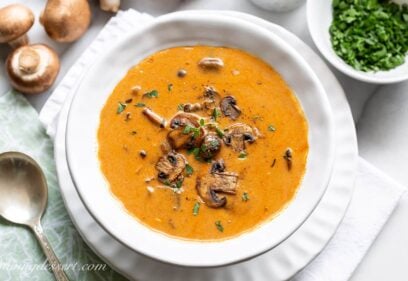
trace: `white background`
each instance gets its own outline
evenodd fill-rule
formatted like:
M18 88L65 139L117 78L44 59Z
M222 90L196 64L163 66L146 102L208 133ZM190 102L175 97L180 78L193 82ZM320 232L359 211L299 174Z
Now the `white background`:
M358 130L360 151L362 156L408 187L408 135L407 131L408 117L408 83L398 85L399 88L391 86L382 87L357 81L338 72L334 71L346 92ZM397 281L408 280L408 194L402 200L391 218L354 274L351 280L366 281L383 281L388 280ZM317 52L307 29L305 5L294 11L288 13L276 14L259 9L247 0L122 0L121 10L131 8L157 15L177 10L199 9L222 10L232 10L250 13L283 26L298 36ZM47 43L56 49L60 55L62 67L58 79L61 79L69 68L97 34L112 14L100 11L93 2L93 19L90 29L80 40L72 44L62 44L51 41L47 36L38 21L38 17L46 1L42 0L1 0L0 7L11 3L20 2L30 7L36 15L36 22L29 34L32 43ZM4 70L4 62L10 49L7 45L0 45L0 95L6 92L10 89ZM37 96L28 97L30 101L39 111L52 90Z

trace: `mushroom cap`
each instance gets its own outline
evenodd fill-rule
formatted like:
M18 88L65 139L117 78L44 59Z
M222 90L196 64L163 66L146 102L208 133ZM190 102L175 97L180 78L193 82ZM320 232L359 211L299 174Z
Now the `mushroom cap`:
M200 126L199 120L202 119L197 114L183 112L179 112L170 120L169 127L173 130L168 133L167 138L168 143L176 150L182 148L190 149L194 147L199 147L206 133L203 127ZM195 132L190 131L186 133L184 129L188 126L199 130L198 136L195 136Z
M245 143L253 143L257 139L258 135L258 130L246 124L242 123L235 123L224 129L224 142L227 146L231 146L234 151L240 152L245 150Z
M40 20L45 29L45 30L49 37L59 42L73 42L82 36L88 28L91 20L91 12L89 4L87 0L49 0L40 18Z
M178 180L183 178L182 174L186 166L187 161L183 154L178 153L174 152L170 152L166 155L163 155L156 164L155 168L158 172L158 180L162 182L167 182L171 184Z
M241 112L241 111L237 105L237 103L236 99L232 96L227 96L223 97L220 103L220 107L223 114L228 117L232 120L235 120L240 116Z
M23 5L19 4L11 4L0 9L0 43L5 43L14 40L23 35L30 29L34 22L34 15L31 10Z
M220 152L222 140L215 133L211 132L204 136L201 146L200 152L200 156L204 159L207 160L211 159Z
M219 196L219 193L232 194L236 194L236 190L238 182L238 176L236 173L228 172L213 172L215 173L208 174L204 176L198 176L196 180L196 189L199 195L206 205L212 208L217 208L222 207L227 203L227 199L224 195Z
M29 45L20 47L14 50L8 57L6 62L6 66L10 81L10 82L15 89L26 94L37 94L46 91L54 82L59 71L60 65L58 56L54 50L47 46L42 44L37 44L33 45Z

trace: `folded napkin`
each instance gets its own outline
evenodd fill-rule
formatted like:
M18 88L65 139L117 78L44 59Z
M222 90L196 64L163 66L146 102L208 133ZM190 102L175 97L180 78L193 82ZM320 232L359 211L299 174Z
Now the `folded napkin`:
M358 172L356 180L354 193L348 209L345 216L336 233L326 247L313 262L306 267L294 280L299 281L343 281L348 280L355 269L359 264L385 223L389 218L406 188L402 186L360 157L358 165Z
M104 281L115 281L126 280L107 266L101 271L84 270L83 266L91 264L104 264L85 244L73 225L65 208L59 190L53 152L53 143L40 122L36 111L27 101L25 97L12 91L0 97L0 152L11 151L20 151L28 154L34 158L42 168L46 177L48 185L48 207L42 220L44 229L57 255L63 264L67 266L67 274L71 280ZM16 281L20 280L43 281L54 280L53 274L47 270L44 256L33 234L27 228L9 223L0 218L0 281Z
M404 183L408 183L408 177L406 160L408 159L408 131L406 127L408 118L408 81L399 83L383 86L378 89L367 103L363 113L358 123L360 153L369 161L398 181Z
M294 278L298 281L343 281L349 279L351 275L388 219L398 202L405 189L361 158L358 167L358 173L355 192L346 215L334 236L319 256ZM98 56L106 50L115 42L114 38L121 36L130 30L140 27L152 18L148 15L139 13L133 10L125 12L121 12L108 23L97 38L83 54L71 69L45 105L40 114L40 119L45 126L49 135L54 136L59 112L65 100L74 93L70 90L74 88ZM99 40L107 36L114 40ZM60 239L70 239L65 236Z

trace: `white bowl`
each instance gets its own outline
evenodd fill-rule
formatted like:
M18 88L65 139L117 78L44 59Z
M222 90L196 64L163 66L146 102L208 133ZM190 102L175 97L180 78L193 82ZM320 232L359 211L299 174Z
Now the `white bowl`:
M103 57L91 68L84 78L75 96L69 113L66 138L69 169L80 196L90 213L110 234L133 250L159 260L177 265L203 267L224 265L251 258L268 250L282 242L302 224L318 203L326 188L330 177L334 156L334 138L333 123L330 106L325 92L318 79L300 55L291 47L278 37L266 30L246 21L218 15L200 15L181 12L160 17L147 26L122 39ZM204 242L184 240L171 237L146 227L126 211L120 201L113 196L100 168L97 152L97 130L100 122L99 115L107 99L116 85L131 67L149 55L163 49L176 46L196 45L203 44L240 48L258 56L272 65L284 78L295 92L301 103L309 123L309 141L310 147L305 176L297 194L289 206L276 217L257 228L231 239L213 242Z
M333 50L330 38L329 29L333 19L332 12L332 0L307 0L307 20L309 31L314 42L317 47L322 54L332 65L345 74L356 79L366 82L373 83L384 84L400 82L408 79L408 56L406 59L405 63L389 71L365 72L357 70L343 61Z

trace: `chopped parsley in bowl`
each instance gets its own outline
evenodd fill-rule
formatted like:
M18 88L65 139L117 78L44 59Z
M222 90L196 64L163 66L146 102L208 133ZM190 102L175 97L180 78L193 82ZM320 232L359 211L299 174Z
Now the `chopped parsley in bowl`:
M332 46L336 54L355 69L366 72L375 71L384 71L392 69L404 64L408 50L408 6L404 5L400 6L389 1L373 0L333 0L332 4L333 8L333 21L329 29Z

